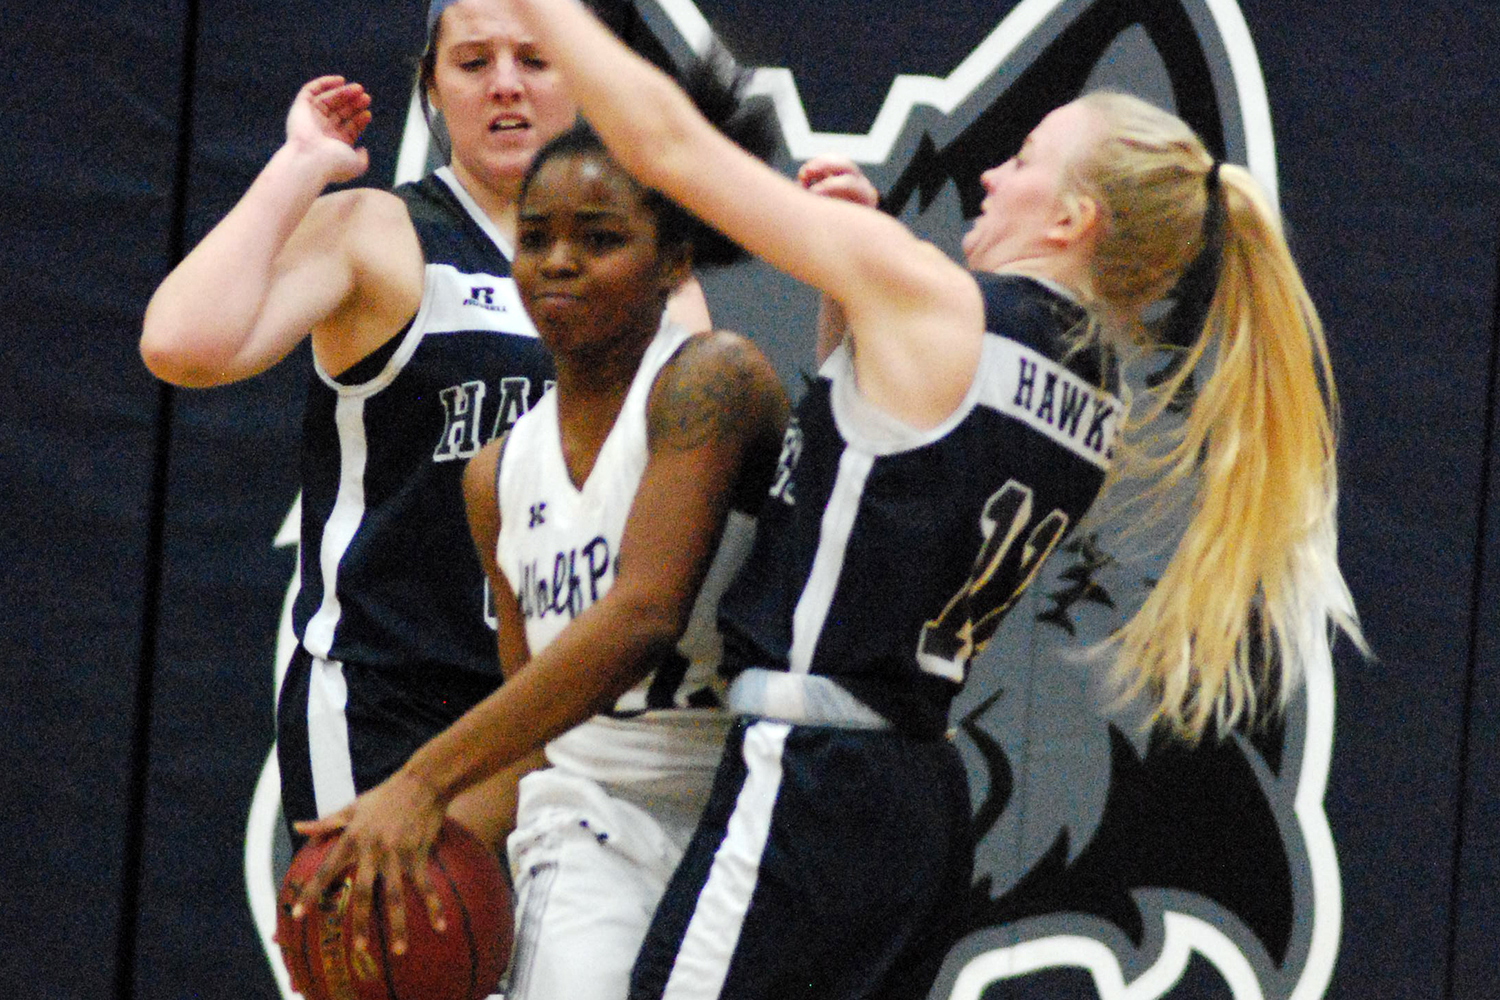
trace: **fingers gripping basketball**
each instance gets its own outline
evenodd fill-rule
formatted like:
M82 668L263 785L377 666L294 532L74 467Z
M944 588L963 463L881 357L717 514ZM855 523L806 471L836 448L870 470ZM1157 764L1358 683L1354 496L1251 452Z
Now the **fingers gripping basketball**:
M511 899L496 858L479 840L453 820L445 821L428 863L427 875L441 899L448 926L442 934L432 930L422 900L409 883L404 886L408 944L405 954L391 955L382 886L378 885L368 952L354 950L347 906L350 882L344 877L299 921L291 917L291 905L337 838L330 837L308 843L294 856L278 895L277 938L294 988L309 1000L480 1000L493 992L510 954L512 924Z

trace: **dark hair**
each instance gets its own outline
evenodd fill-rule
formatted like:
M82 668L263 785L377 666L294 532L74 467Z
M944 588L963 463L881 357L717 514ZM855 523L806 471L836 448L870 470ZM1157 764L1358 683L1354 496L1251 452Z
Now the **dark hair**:
M767 161L776 149L770 102L743 96L750 74L736 66L723 48L716 43L706 52L676 74L679 83L708 120L733 141L758 158ZM737 243L715 230L659 192L643 186L643 202L656 219L658 245L664 247L689 246L694 266L725 266L749 256ZM545 163L556 157L594 155L613 163L601 139L583 119L542 146L535 155L523 179L518 197L524 199L534 177Z
M419 101L430 135L442 148L444 161L450 158L451 152L446 139L446 132L435 127L433 120L434 113L429 100L429 88L433 85L435 78L436 59L442 23L441 10L438 17L430 19L431 23L427 35L425 45L417 59L416 87Z

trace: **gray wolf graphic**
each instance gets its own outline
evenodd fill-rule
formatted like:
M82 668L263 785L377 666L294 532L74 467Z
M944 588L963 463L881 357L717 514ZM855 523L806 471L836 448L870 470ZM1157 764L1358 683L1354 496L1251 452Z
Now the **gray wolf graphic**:
M1151 584L1151 539L1127 545L1107 521L1067 540L976 662L952 719L970 770L979 847L969 924L952 943L933 1000L1002 1000L1044 995L1143 1000L1208 990L1240 1000L1312 1000L1327 988L1338 946L1342 908L1337 857L1322 802L1333 742L1333 664L1307 664L1307 687L1277 727L1262 733L1230 733L1192 748L1143 730L1132 707L1111 708L1080 651L1119 624ZM1106 86L1136 93L1181 114L1222 158L1245 164L1275 197L1276 157L1269 110L1254 45L1236 0L965 0L894 5L866 0L600 0L601 12L635 48L666 65L718 41L754 72L752 90L774 104L783 135L782 168L818 153L841 153L860 163L884 195L883 207L955 255L966 221L978 212L980 172L1009 155L1044 112L1084 91ZM755 334L783 374L806 368L815 297L789 280L753 262L704 282L717 323ZM252 803L245 843L250 904L284 995L291 995L270 937L275 881L287 855L273 754ZM432 154L419 114L409 120L396 180L418 177ZM294 641L284 614L278 680ZM295 543L295 506L277 542Z

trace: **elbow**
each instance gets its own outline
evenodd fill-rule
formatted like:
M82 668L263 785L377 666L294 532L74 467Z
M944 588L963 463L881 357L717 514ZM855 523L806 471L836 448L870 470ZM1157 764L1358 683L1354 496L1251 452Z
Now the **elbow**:
M203 338L187 325L148 308L139 343L140 356L147 370L157 379L179 387L200 388L218 385L231 380L227 375L230 366L226 358L210 356L202 347Z
M662 594L648 595L643 594L640 599L627 601L622 620L628 623L630 645L634 651L632 659L643 665L654 665L674 650L687 628L691 610L691 602L673 600ZM643 676L649 669L638 672Z
M216 380L194 364L189 353L178 348L171 339L160 336L148 329L142 336L139 347L141 358L148 371L156 378L164 382L181 387L203 387L216 384Z
M147 370L159 380L173 384L181 384L186 374L179 352L173 349L171 339L164 336L160 330L148 324L143 330L139 345L140 356Z
M618 609L626 612L612 627L613 641L595 649L591 665L585 668L592 677L578 688L589 691L585 717L607 712L614 708L622 697L670 660L684 627L678 627L672 616L656 613L645 606Z
M158 322L154 322L149 312L139 342L140 356L147 370L157 379L178 385L184 373L181 354L174 345L176 339Z
M189 346L194 340L179 316L173 316L174 311L159 290L148 304L143 318L139 349L141 358L148 371L156 378L180 386L189 374Z
M678 608L657 602L639 605L632 611L632 618L637 628L637 641L648 659L652 659L676 647L687 627L690 608Z

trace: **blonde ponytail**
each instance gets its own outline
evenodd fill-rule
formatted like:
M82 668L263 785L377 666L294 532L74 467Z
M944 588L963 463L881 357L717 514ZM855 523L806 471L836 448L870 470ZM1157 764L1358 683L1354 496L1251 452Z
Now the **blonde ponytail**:
M1326 656L1333 624L1366 649L1336 555L1336 394L1322 326L1271 209L1249 172L1231 164L1215 165L1188 128L1172 116L1123 95L1091 95L1082 100L1098 111L1107 131L1094 165L1112 163L1103 177L1084 163L1082 184L1108 205L1094 290L1108 306L1130 315L1160 296L1199 252L1209 197L1220 198L1218 280L1196 340L1146 412L1146 433L1196 369L1210 368L1177 432L1157 437L1158 447L1122 447L1122 478L1146 476L1157 499L1185 487L1190 497L1187 527L1143 606L1110 641L1116 679L1124 696L1144 693L1156 701L1152 717L1191 738L1261 719L1285 705L1308 664ZM1154 233L1141 234L1156 202ZM1120 270L1129 270L1130 287L1120 287Z

